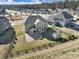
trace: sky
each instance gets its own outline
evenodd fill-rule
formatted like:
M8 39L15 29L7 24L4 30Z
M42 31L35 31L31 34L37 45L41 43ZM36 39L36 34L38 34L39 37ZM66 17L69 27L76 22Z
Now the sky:
M0 4L35 4L46 3L44 2L49 3L59 1L65 1L63 0L0 0Z

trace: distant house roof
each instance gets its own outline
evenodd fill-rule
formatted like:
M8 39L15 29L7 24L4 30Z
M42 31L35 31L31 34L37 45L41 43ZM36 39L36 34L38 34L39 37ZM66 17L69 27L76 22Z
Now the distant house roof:
M79 10L79 7L77 7L76 10Z
M73 18L73 16L67 12L66 11L62 11L62 12L55 14L54 17L60 19L69 19Z
M6 9L3 7L1 8L0 9L0 14L6 13Z
M62 12L63 10L64 9L58 8L54 9L58 12Z
M65 19L69 19L74 17L68 13L64 11L62 12Z
M44 14L39 16L43 17L46 21L50 22L48 21L50 21L50 16L52 16L52 14L48 15L50 14L44 15Z

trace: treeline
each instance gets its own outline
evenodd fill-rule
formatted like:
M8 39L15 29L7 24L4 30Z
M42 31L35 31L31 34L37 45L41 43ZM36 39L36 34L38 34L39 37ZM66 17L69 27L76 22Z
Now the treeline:
M27 4L19 5L0 5L0 7L4 7L3 6L9 9L18 8L23 8L36 9L40 9L42 8L46 9L51 8L51 9L60 8L69 8L76 9L79 5L79 1L72 1L66 0L65 2L61 2L53 3L47 3L37 4L25 5Z

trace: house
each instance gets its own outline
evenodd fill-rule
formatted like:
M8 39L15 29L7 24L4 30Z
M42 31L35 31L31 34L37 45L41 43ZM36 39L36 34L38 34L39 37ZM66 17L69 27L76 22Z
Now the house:
M0 17L0 44L7 44L13 41L13 38L12 37L16 35L13 34L14 30L11 26L11 24L10 24L8 19L5 17Z
M2 34L11 27L11 26L8 19L5 17L0 17L0 36Z
M5 7L0 7L0 16L4 16L4 17L8 16L8 14Z
M3 7L0 8L0 13L6 13L6 9Z
M79 20L79 7L77 7L74 13L74 14Z
M74 20L74 17L72 15L65 11L63 11L58 13L57 13L51 16L50 17L50 22L51 22L56 25L59 26L65 26L66 24L67 23Z
M62 10L65 11L72 15L74 15L75 11L73 9L69 9L66 8Z
M75 14L76 13L79 17L79 6L78 8L77 6Z
M60 8L57 8L53 11L56 13L62 12L64 10Z
M44 18L38 15L33 15L35 16L31 15L33 16L29 16L26 20L24 24L25 26L25 32L29 34L32 38L37 39L41 39L42 37L41 33L45 32L46 28L47 30L48 23Z

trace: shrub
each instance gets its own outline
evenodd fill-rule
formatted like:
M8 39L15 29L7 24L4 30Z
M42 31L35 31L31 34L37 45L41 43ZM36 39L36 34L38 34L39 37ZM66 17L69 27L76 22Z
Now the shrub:
M53 44L51 43L47 44L51 47L53 47Z
M20 55L19 51L17 51L16 54L19 55Z
M14 48L14 46L11 47Z
M70 41L71 40L73 40L75 39L71 36L69 36Z
M15 40L13 43L16 44Z
M10 57L13 57L12 53L11 55L10 53Z
M45 49L48 49L47 45L44 44L43 47L45 47Z
M15 38L16 41L19 39Z
M73 35L71 36L75 39L77 39L79 38Z
M35 52L35 48L32 48L33 52Z
M36 47L40 50L42 50L40 46Z
M28 53L28 50L25 50L25 53Z

